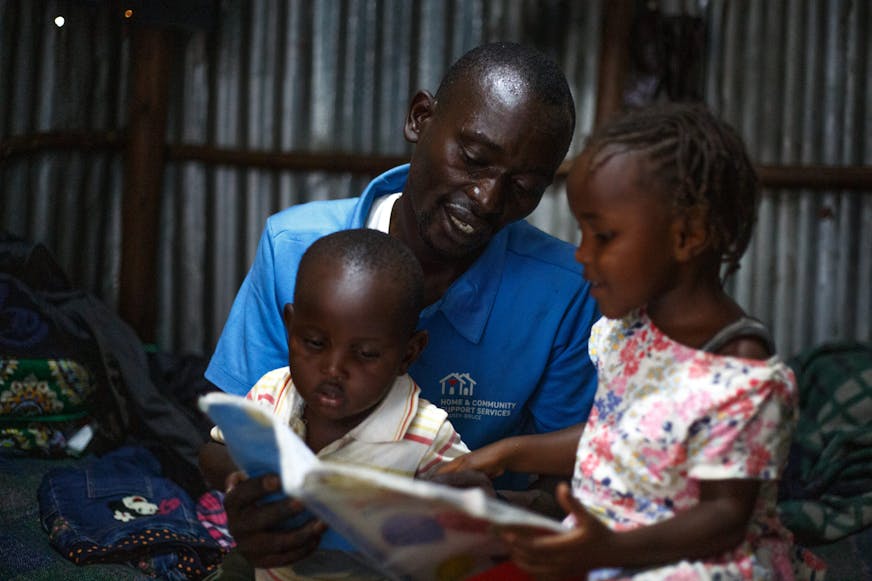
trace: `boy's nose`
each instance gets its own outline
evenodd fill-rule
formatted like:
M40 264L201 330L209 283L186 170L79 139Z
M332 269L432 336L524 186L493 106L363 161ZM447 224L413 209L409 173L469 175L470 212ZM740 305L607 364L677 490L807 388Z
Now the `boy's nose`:
M331 350L322 357L322 373L327 376L333 378L333 377L340 378L344 376L344 356L337 350Z

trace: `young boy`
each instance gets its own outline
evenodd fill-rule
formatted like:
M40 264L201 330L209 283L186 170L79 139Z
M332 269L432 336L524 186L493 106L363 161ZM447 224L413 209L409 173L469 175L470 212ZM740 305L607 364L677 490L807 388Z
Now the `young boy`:
M439 466L469 451L442 410L418 396L420 389L406 372L427 344L427 332L415 330L423 295L422 270L416 258L403 243L377 230L359 229L336 232L317 240L303 255L296 277L294 303L284 305L284 319L289 345L289 366L266 373L245 396L270 408L294 430L321 459L356 464L414 477L431 475ZM304 579L312 575L334 574L353 563L327 548L339 546L323 538L319 550L301 561L290 556L284 567L257 571L257 578ZM224 446L217 441L205 444L199 462L210 486L223 489L229 475L236 470ZM239 545L238 550L257 566L260 547ZM243 522L233 522L237 514L228 506L229 530L249 526L250 510ZM220 440L220 433L213 429L213 437Z

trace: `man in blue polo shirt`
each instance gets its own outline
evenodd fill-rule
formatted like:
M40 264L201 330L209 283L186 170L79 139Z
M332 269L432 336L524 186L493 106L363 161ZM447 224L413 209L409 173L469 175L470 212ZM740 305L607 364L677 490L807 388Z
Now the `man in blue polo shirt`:
M451 66L434 96L422 90L413 97L404 124L404 137L415 145L410 164L388 171L371 182L360 198L309 203L289 208L269 218L253 264L238 294L205 376L224 391L245 394L265 372L288 364L287 343L281 315L284 304L292 301L297 265L305 249L319 237L341 229L367 227L382 230L408 244L424 268L427 306L421 314L419 327L429 332L429 344L409 372L421 387L423 397L443 408L470 449L522 432L547 432L585 422L596 387L596 374L587 354L588 331L599 315L570 244L555 239L522 220L535 209L569 148L575 121L574 105L565 77L556 65L537 51L517 44L495 43L475 48ZM234 535L261 539L247 555L251 561L276 565L280 555L298 555L317 530L299 529L267 541L253 533L287 517L275 511L268 516L253 503L265 492L250 481L239 485L227 498L228 517L245 512L246 522L235 527Z

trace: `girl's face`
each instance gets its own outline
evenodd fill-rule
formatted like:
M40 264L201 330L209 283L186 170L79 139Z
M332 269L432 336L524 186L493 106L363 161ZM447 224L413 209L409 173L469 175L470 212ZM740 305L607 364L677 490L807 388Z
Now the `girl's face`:
M574 166L567 179L567 192L570 208L581 229L582 240L575 254L576 260L584 266L584 276L591 284L591 293L597 301L602 314L610 318L619 318L632 310L655 301L669 291L676 282L676 262L673 251L678 222L666 197L657 190L657 186L645 170L645 157L637 152L624 152L605 149L599 156L612 154L607 161L590 172L591 160L585 153Z
M289 343L291 377L298 392L306 402L307 421L324 421L348 430L360 423L385 396L397 377L405 373L426 343L426 334L416 333L410 337L407 328L396 316L397 288L389 278L368 272L342 270L329 260L310 268L303 282L305 286L297 295L295 304L285 306L285 322Z

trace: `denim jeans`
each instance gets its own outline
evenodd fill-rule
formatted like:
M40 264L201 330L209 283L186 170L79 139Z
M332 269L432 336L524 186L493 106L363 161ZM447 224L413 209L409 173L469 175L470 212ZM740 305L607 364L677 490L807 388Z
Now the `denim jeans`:
M100 562L128 562L148 573L163 579L194 579L202 577L215 568L222 554L218 544L198 520L195 504L183 489L173 482L161 476L161 465L146 448L125 446L92 461L84 468L60 468L48 472L41 482L38 493L42 526L48 532L51 544L63 555L77 564Z

